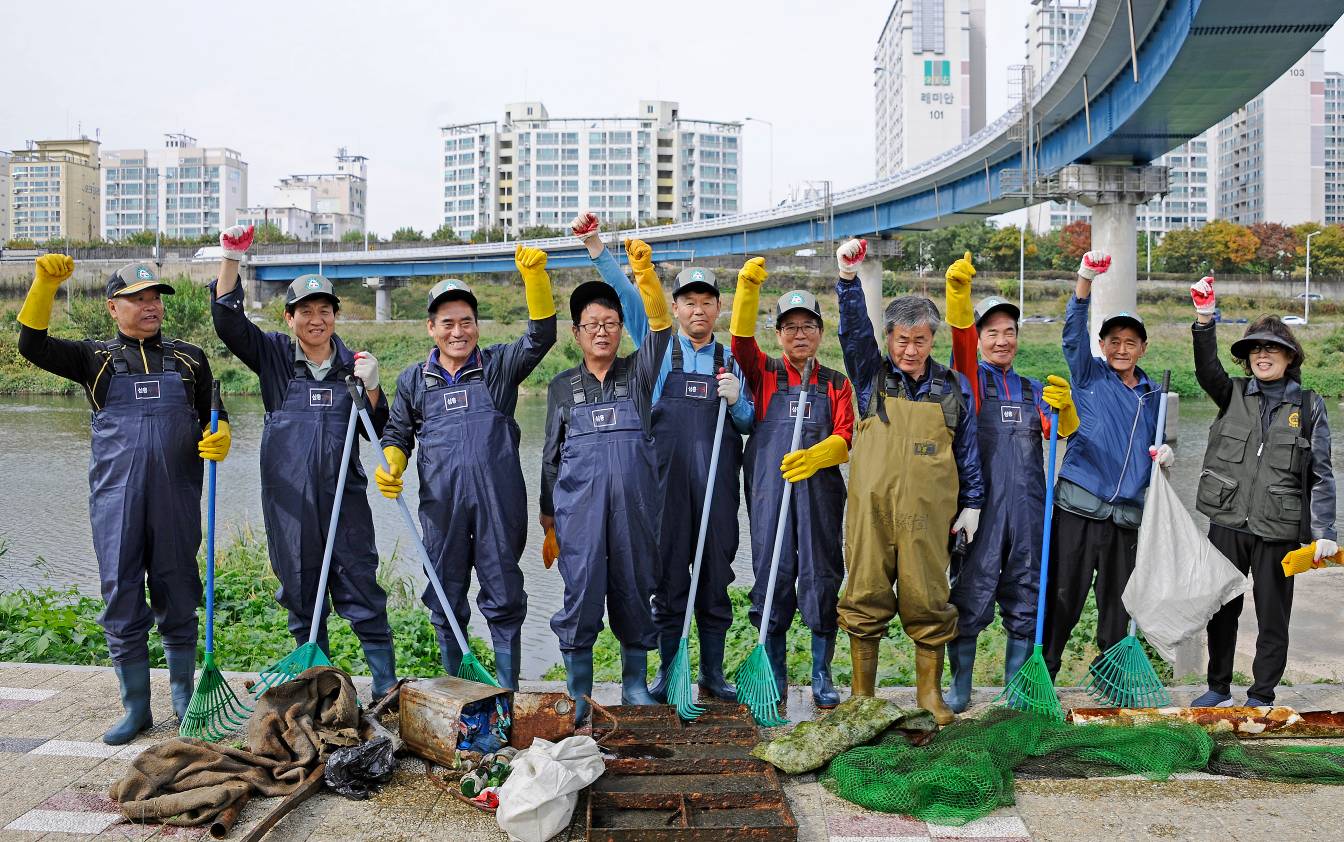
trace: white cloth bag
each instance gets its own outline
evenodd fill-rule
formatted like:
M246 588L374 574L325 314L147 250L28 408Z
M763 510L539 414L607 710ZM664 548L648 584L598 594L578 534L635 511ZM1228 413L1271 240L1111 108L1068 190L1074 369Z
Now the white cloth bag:
M590 736L573 736L555 743L536 737L532 746L516 755L512 763L509 777L498 789L499 804L496 815L499 827L508 834L511 842L546 842L570 823L577 801L577 793L601 776L605 769L598 745Z

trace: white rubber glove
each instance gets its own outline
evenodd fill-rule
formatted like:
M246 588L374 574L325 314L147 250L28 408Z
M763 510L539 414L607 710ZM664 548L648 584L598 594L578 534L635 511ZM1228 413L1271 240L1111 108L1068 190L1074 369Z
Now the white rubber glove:
M222 258L235 261L241 261L246 252L253 242L255 235L255 226L246 227L235 225L226 229L220 233L219 242L223 252Z
M968 543L972 542L978 529L981 513L979 509L967 508L960 512L951 528L951 535L964 529Z
M840 245L836 252L837 265L841 274L847 278L852 278L857 272L858 267L866 257L867 243L865 239L853 238Z
M355 355L354 376L362 382L367 391L377 390L379 386L379 364L376 358L369 352L360 352Z
M1216 309L1216 296L1214 290L1214 277L1210 275L1204 277L1190 287L1192 300L1197 314L1207 316L1213 315Z
M1154 447L1150 446L1149 451L1150 458L1163 468L1169 468L1174 462L1174 452L1170 446L1163 443L1160 447Z
M1314 561L1319 561L1324 558L1334 556L1339 550L1337 542L1329 539L1317 539L1315 543Z
M728 406L733 406L738 402L741 392L741 380L732 373L727 371L721 371L717 376L717 386L718 396L726 400Z
M1088 251L1082 258L1077 274L1086 280L1093 281L1097 276L1107 272L1111 264L1111 256L1102 250Z
M586 211L576 215L570 222L571 233L575 236L585 240L592 235L599 234L600 223L596 214L590 211Z

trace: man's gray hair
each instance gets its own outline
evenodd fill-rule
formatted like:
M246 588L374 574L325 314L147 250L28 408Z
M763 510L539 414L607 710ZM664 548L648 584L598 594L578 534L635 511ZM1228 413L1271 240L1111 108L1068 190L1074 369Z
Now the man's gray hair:
M935 304L929 298L913 295L894 298L887 306L884 313L885 333L891 333L896 327L911 329L926 325L932 334L936 334L938 326L942 320L941 316Z

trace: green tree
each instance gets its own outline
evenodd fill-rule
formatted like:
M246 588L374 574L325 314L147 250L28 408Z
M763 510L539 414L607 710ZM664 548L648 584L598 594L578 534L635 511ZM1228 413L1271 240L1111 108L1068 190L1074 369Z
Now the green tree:
M156 231L142 230L133 233L122 239L121 243L125 245L146 246L151 246L155 244L156 240Z
M1187 273L1201 272L1209 268L1206 240L1202 229L1178 229L1167 232L1155 254L1160 254L1163 268L1166 272Z
M434 232L430 234L429 239L434 242L457 243L463 242L450 225L443 223Z
M1206 252L1205 256L1216 272L1237 272L1246 271L1256 256L1260 243L1253 233L1244 226L1227 220L1212 220L1202 230Z
M1034 260L1038 252L1035 234L1028 229L1025 234L1015 224L996 230L989 236L985 251L987 257L986 268L1004 271L1017 269L1020 261L1019 251L1024 252L1026 261L1030 262Z
M391 242L423 242L426 238L422 232L409 226L403 226L395 230L391 237Z
M487 229L479 229L472 233L470 240L471 243L476 244L490 242L499 242L504 241L507 237L507 233L502 226L497 225Z
M539 225L522 229L518 234L518 239L543 239L564 236L569 232L546 226Z
M1311 239L1311 265L1313 277L1344 274L1344 228L1339 225L1319 226L1321 225L1297 226L1305 229L1307 233L1318 230L1320 234ZM1305 234L1303 234L1303 252L1305 262Z
M255 242L259 244L278 244L298 242L298 237L285 234L276 223L267 221L255 227Z
M353 229L344 233L340 238L340 242L348 244L362 244L364 240L364 231Z

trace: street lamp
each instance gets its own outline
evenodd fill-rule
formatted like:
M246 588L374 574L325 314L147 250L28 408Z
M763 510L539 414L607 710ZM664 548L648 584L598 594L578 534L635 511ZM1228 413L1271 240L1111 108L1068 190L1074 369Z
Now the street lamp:
M1310 289L1311 269L1311 238L1318 235L1323 231L1317 230L1307 235L1306 240L1305 294L1304 295L1304 323L1309 322L1309 315L1311 295Z
M770 178L768 190L769 199L768 199L770 207L774 208L773 197L774 165L773 148L773 123L767 120L748 116L744 118L744 122L756 122L764 124L769 128L769 162Z

